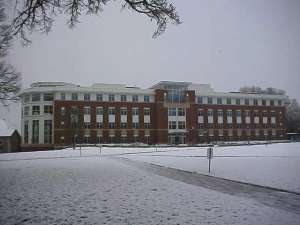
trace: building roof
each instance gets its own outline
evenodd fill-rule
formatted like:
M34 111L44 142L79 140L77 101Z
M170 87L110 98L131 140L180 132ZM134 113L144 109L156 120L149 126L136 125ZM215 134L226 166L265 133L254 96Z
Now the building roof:
M3 136L1 137L5 136L8 137L6 136L10 136L14 133L15 129L9 127L5 121L1 119L0 120L0 137Z

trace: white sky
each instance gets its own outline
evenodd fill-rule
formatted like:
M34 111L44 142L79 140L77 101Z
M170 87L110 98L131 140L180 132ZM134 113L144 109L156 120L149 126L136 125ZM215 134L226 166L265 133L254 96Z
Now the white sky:
M270 86L286 90L289 97L300 99L300 0L205 0L173 1L183 22L180 26L169 25L165 33L156 39L152 39L152 35L155 29L155 23L150 21L145 17L129 10L120 11L121 1L117 0L109 3L100 16L86 16L81 18L81 22L73 31L67 28L65 18L61 17L56 20L52 31L47 35L34 33L30 38L33 42L29 47L22 47L19 40L16 41L8 60L22 73L22 79L23 87L28 87L32 82L41 81L60 81L71 82L82 85L90 85L94 83L122 83L130 85L135 85L145 88L161 80L188 81L199 83L209 83L218 91L234 91L245 85L257 85L265 88Z

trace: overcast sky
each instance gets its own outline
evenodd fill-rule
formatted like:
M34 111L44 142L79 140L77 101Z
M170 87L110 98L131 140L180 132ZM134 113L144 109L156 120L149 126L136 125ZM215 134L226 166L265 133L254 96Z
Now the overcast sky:
M23 87L28 87L32 82L43 81L61 81L70 82L82 85L90 85L94 83L122 83L146 88L161 80L188 81L199 83L209 83L218 91L235 91L245 85L258 85L263 88L270 87L285 89L290 97L295 97L300 101L300 0L191 0L187 1L177 0L173 1L183 22L180 26L169 25L165 33L156 39L152 39L152 35L156 27L154 22L149 21L146 17L127 10L121 11L121 0L109 2L100 16L86 16L81 18L81 22L76 28L71 30L67 28L65 19L62 15L55 21L52 32L47 35L41 34L31 34L32 45L23 48L17 39L8 59L22 74Z

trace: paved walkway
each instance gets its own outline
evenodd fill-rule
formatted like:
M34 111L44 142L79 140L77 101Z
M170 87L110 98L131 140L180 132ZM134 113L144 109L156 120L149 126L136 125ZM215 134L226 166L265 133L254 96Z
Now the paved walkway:
M260 203L270 207L276 208L290 212L300 214L300 194L278 189L256 185L239 182L221 178L214 177L172 168L152 164L144 162L136 161L131 160L123 158L117 158L122 162L158 175L180 181L189 184L206 188L212 190L227 194L236 196L249 198L257 201Z

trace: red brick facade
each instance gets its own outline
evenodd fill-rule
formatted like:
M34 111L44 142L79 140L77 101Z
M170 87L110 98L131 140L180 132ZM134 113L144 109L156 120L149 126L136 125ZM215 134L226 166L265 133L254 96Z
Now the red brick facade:
M185 101L182 103L167 103L165 100L166 90L155 90L155 102L149 103L116 102L78 101L74 101L54 100L54 145L72 145L74 139L75 131L71 126L70 111L72 106L77 106L79 110L79 125L76 131L79 139L78 142L83 142L84 134L87 129L90 132L90 143L97 143L97 133L100 129L102 133L101 139L101 143L110 143L109 132L113 130L115 135L113 141L115 143L123 143L121 132L126 131L126 143L130 143L134 142L134 133L138 133L138 142L148 142L149 144L164 143L169 143L168 116L168 107L178 107L185 108L186 117L185 142L189 144L205 143L215 141L263 140L270 139L280 139L284 138L285 130L285 110L284 106L261 106L209 104L196 104L195 91L185 91ZM91 106L91 125L89 129L84 128L83 113L84 106ZM133 106L139 108L139 128L135 130L132 126L132 110ZM115 116L115 127L110 130L108 120L108 107L115 107L116 111ZM98 129L96 125L96 107L103 107L103 128ZM121 129L121 122L120 107L127 107L127 125L126 129ZM151 128L144 128L144 108L150 108L150 118ZM208 124L208 118L207 113L208 109L213 110L213 123ZM203 113L204 123L198 123L198 113L199 109L203 109ZM227 110L232 110L232 123L228 125L226 114ZM218 123L218 110L223 111L223 123ZM236 113L237 109L241 111L241 123L237 124ZM250 123L246 123L245 118L245 112L247 109L250 113ZM258 112L259 121L258 125L254 123L254 112ZM271 116L276 117L276 123L271 123ZM65 107L65 112L63 116L61 114L61 107ZM263 116L267 117L267 123L263 125ZM147 131L150 136L148 140L144 135ZM229 136L229 130L233 132ZM267 130L267 135L264 134L265 130ZM256 134L258 129L259 135ZM275 133L271 132L275 129ZM204 133L200 135L200 131ZM212 136L210 132L214 132ZM223 132L221 136L219 132ZM239 136L238 131L241 132ZM64 124L61 124L62 120Z

